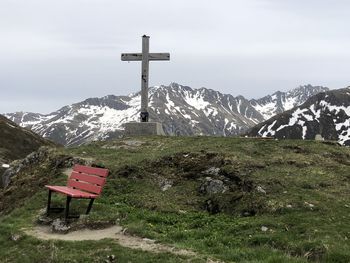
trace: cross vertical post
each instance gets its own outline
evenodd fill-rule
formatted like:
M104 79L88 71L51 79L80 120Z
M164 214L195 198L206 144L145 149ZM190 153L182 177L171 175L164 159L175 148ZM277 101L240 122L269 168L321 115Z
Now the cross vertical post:
M141 90L141 111L140 116L141 122L148 122L149 117L148 108L148 90L149 70L149 36L143 35L142 40L142 63Z
M142 53L125 53L121 54L121 61L142 61L141 74L141 109L140 118L141 122L149 122L148 103L148 91L149 69L149 61L163 61L170 60L170 53L149 53L149 41L150 37L146 35L142 35Z

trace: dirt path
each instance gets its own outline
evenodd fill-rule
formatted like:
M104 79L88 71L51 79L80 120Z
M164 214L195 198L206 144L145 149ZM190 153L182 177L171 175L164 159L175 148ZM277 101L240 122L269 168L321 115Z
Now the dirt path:
M157 243L153 240L134 236L130 236L123 233L123 228L119 226L113 226L105 229L97 230L90 230L88 229L73 231L66 234L52 233L50 226L37 226L32 229L27 229L23 231L27 234L33 236L39 239L46 240L57 240L72 241L95 240L100 240L106 238L115 239L121 246L133 249L140 249L146 251L157 253L169 252L173 254L185 256L197 257L198 255L194 252L189 250L181 249ZM208 262L214 262L213 260Z

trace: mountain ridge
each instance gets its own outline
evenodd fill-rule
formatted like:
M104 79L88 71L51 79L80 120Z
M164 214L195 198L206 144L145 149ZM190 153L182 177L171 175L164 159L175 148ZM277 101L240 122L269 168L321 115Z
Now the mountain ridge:
M264 122L257 125L246 133L250 136L269 137L295 139L314 139L317 134L320 134L325 140L335 140L343 145L350 146L350 87L347 88L322 92L310 97L306 102L299 106L278 115Z
M302 86L289 92L277 92L259 99L248 100L242 96L235 96L210 89L202 88L196 89L175 83L166 86L162 85L149 88L149 106L150 120L162 122L166 134L199 135L234 136L242 133L259 123L264 121L272 114L281 112L304 101L309 95L329 89L320 86L314 87L310 85ZM43 136L65 145L78 145L89 141L110 139L123 135L123 123L139 120L140 91L124 96L107 95L99 98L89 98L73 104L65 106L58 110L49 114L38 114L27 112L18 112L6 114L7 117L22 126L26 127Z

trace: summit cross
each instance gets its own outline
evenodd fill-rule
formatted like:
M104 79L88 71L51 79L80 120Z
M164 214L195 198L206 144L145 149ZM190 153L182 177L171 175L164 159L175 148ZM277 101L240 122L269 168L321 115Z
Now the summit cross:
M148 122L149 117L148 108L148 90L149 68L149 61L166 61L170 60L170 53L149 53L149 36L144 35L142 38L142 53L121 53L121 61L142 61L141 78L141 109L140 118L141 122Z

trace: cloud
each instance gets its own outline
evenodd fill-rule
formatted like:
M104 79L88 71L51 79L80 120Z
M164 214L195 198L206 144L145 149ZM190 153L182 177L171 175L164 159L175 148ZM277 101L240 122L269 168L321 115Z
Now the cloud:
M285 90L297 85L306 83L336 86L346 83L348 78L346 61L350 58L348 26L350 18L346 12L350 6L350 1L312 0L305 1L291 0L182 0L172 1L150 0L146 1L134 0L1 0L0 7L0 89L5 91L0 98L0 112L13 111L22 107L18 101L32 100L28 92L47 100L54 95L61 105L70 103L67 97L81 99L91 96L102 96L108 94L126 94L139 88L140 63L125 63L120 61L120 52L141 52L141 35L146 34L151 36L150 49L154 52L171 52L170 63L156 62L151 64L150 84L167 84L173 81L198 87L205 86L228 93L252 96L278 90ZM51 111L53 107L29 103L31 111ZM4 104L4 100L11 100L11 104ZM23 98L14 101L15 96Z

